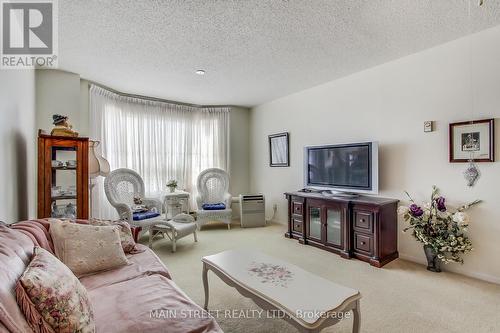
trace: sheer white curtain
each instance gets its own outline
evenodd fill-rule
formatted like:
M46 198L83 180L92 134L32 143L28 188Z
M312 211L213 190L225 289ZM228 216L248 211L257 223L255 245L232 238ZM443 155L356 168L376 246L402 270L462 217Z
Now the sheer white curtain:
M91 138L101 141L101 153L109 162L112 170L119 168L128 168L137 171L144 179L147 196L158 197L166 190L166 183L173 179L177 180L180 188L189 191L193 200L196 195L196 180L199 173L207 168L216 167L229 171L229 108L200 108L123 96L92 84L90 91L90 110ZM103 190L103 179L99 178L93 194L94 200L93 217L112 218L117 216L115 211L108 203Z

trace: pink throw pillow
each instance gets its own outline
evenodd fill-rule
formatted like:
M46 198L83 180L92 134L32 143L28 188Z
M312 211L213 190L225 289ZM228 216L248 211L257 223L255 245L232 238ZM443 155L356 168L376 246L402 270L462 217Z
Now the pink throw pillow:
M86 290L70 269L61 262L52 254L40 247L35 247L32 260L16 284L16 294L17 302L34 332L47 333L59 332L64 333L78 332L83 333L95 333L95 327L93 310Z

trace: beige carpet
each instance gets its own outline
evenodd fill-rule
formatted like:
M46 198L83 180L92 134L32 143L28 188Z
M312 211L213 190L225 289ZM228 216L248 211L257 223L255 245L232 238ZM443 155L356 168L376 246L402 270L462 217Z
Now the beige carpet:
M177 253L172 254L169 240L155 240L154 249L171 271L174 281L197 303L203 305L204 296L201 275L202 265L199 259L203 256L234 248L251 248L282 259L334 282L360 290L363 296L361 303L362 326L360 331L381 333L422 332L500 332L500 286L445 272L439 274L426 271L424 266L401 260L394 261L380 270L357 260L345 260L336 255L308 246L299 245L297 241L284 238L285 225L272 224L264 228L242 229L235 225L229 232L224 225L206 226L199 234L199 242L195 244L190 236L178 242ZM229 309L246 310L259 309L251 300L244 298L234 289L226 285L210 272L209 274L210 296L209 308L222 310ZM254 318L242 319L218 317L218 321L225 333L270 332L297 332L294 327L279 319L262 319ZM345 319L334 327L321 332L351 332L352 319ZM492 264L498 264L497 258L492 258Z

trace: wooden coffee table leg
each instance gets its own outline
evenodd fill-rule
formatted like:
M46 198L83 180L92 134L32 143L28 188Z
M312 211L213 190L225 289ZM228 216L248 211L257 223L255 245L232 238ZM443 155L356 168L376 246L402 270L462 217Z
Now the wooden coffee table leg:
M352 311L353 311L353 328L352 332L355 333L359 333L360 331L361 320L360 305L360 299L356 300L355 306Z
M208 268L206 263L203 263L203 271L202 275L204 290L205 294L205 298L204 309L207 310L208 310L209 291L208 282L208 275L207 277L208 272Z

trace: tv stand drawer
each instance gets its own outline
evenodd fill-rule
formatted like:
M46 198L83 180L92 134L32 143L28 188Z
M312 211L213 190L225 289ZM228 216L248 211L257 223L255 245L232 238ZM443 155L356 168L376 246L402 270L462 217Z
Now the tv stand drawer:
M298 233L302 233L303 231L303 222L294 218L292 221L293 231Z
M369 211L364 210L360 210L354 209L353 212L354 224L354 228L355 230L367 233L372 233L373 231L373 213Z
M354 235L354 248L356 252L360 252L368 254L372 254L373 250L373 237L368 235L362 234L355 232Z
M292 205L292 210L294 215L298 215L302 216L303 214L303 203L301 202L294 201Z

